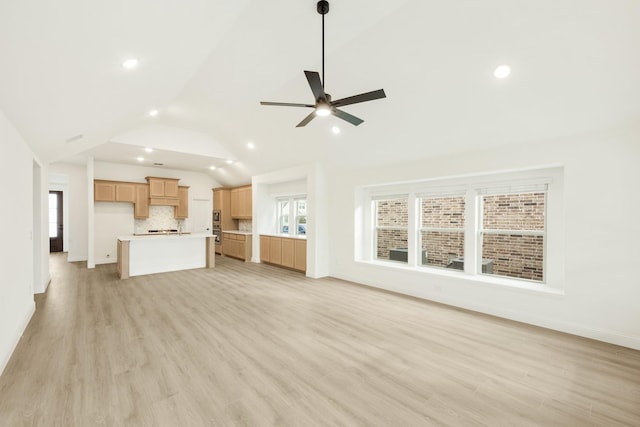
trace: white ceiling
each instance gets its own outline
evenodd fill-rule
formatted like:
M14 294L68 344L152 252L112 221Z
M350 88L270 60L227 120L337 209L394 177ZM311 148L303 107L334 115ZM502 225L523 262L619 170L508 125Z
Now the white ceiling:
M82 0L0 2L0 107L43 161L59 161L90 154L102 160L128 162L130 146L151 146L160 150L196 156L180 166L192 170L213 159L233 158L239 168L216 177L224 184L246 183L251 175L318 160L343 167L364 167L498 145L525 143L616 126L640 118L640 2L633 0L461 0L451 1L401 0L382 2L365 0L333 1L326 19L326 89L335 99L384 87L388 98L343 108L366 121L357 128L334 117L313 120L305 129L294 127L309 111L304 109L260 106L258 101L313 102L302 70L320 70L321 19L315 9L316 0L184 0L180 2L134 1L87 2ZM514 72L507 80L496 80L491 73L500 63L508 63ZM131 55L140 58L140 66L131 72L120 68L120 62ZM153 107L161 112L155 119L145 115ZM342 127L339 136L329 132L333 124ZM246 150L248 140L256 143L256 150ZM83 137L73 142L66 141L79 134Z

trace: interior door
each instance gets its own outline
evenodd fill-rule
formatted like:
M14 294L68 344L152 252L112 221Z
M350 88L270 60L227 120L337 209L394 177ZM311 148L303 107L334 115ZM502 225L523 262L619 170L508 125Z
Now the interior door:
M49 191L49 228L50 248L50 252L63 252L63 195L62 191Z
M190 216L191 222L192 232L208 232L211 228L211 204L210 200L202 199L192 199L191 209Z

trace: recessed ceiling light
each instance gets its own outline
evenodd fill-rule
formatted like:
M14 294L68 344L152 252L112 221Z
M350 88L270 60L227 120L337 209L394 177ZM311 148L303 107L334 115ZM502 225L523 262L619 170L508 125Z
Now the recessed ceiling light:
M214 170L217 168L214 166L210 166L209 169L213 171Z
M138 158L137 156L137 161L139 162L143 162L144 160L145 159L141 156L139 156Z
M503 79L509 76L511 72L511 70L510 66L506 65L499 65L494 71L494 76L499 79Z
M146 147L144 151L148 153L154 152L153 151L153 149L149 147Z
M255 146L253 142L248 142L247 144L247 148L251 150L252 150L256 147Z
M335 126L334 125L331 129L334 134L339 134L341 131L339 127Z
M122 62L122 67L126 69L132 69L136 68L139 63L138 59L134 58L130 58Z
M153 109L155 110L150 110L148 114L150 115L148 116L155 117L159 114L158 110L157 110Z
M227 164L232 164L233 162L233 160L229 160L231 159L227 160L226 161Z

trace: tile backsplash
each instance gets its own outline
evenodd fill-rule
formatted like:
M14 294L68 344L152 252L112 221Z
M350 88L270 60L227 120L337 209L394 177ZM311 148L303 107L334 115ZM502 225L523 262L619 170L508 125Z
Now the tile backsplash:
M174 207L170 206L149 206L149 217L146 219L136 219L134 229L136 234L149 232L148 230L153 229L157 230L174 229L178 229L178 220L174 218Z
M238 229L239 231L248 232L252 232L252 220L238 220Z

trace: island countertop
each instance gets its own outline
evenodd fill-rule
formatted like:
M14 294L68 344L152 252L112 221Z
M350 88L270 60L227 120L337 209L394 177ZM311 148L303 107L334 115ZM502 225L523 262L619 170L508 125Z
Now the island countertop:
M145 240L149 240L160 239L164 240L169 239L186 239L197 238L216 237L211 232L191 233L186 232L181 234L179 233L160 233L146 234L134 235L118 236L117 239L122 241Z
M231 230L223 230L222 233L236 234L239 235L252 235L252 232L250 231Z
M182 234L164 233L157 235L133 235L119 236L117 240L118 252L118 272L122 280L134 276L198 268L215 268L215 236L209 232L198 233Z

